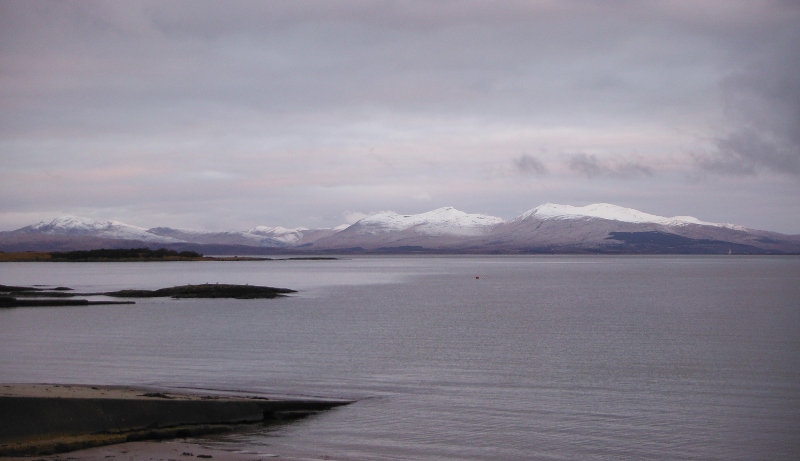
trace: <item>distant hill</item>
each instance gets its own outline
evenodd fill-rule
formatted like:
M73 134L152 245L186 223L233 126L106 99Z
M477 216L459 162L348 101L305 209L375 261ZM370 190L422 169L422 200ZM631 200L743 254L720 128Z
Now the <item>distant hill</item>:
M493 216L467 213L448 207L419 214L407 215L385 212L369 216L351 225L328 229L285 228L260 226L246 231L211 232L163 227L146 229L119 222L64 216L0 234L0 251L66 251L102 248L166 248L178 251L196 251L206 254L343 253L383 253L524 254L547 253L676 254L800 254L800 236L750 229L738 225L707 222L688 216L664 217L614 205L601 203L580 207L552 204L538 206L509 221Z

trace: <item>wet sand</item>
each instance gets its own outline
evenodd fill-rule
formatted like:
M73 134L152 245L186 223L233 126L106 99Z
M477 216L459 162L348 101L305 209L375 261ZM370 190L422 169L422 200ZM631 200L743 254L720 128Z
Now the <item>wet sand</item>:
M264 461L271 460L304 461L331 460L338 461L352 461L333 456L315 457L311 458L284 451L275 451L267 448L257 451L226 451L203 444L202 439L178 439L166 441L152 441L130 442L98 447L51 455L27 457L0 457L4 461L140 461L184 461L210 459L217 461Z

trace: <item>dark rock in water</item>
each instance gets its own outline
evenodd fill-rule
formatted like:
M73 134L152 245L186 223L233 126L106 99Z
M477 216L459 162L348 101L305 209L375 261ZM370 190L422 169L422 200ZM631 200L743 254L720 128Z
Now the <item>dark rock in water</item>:
M134 304L134 301L91 301L84 299L19 299L11 297L0 297L0 308L29 307L45 307L68 306L110 305L119 304Z
M273 298L297 291L291 289L260 286L224 284L203 284L201 285L187 285L155 290L123 290L105 293L106 296L119 297L143 298L152 297L193 298L223 298L242 299Z
M17 297L36 297L65 298L79 296L79 294L72 293L68 292L58 291L50 291L39 290L35 291L21 291L10 293Z
M29 300L23 300L10 297L0 297L0 307L32 307L55 306L78 306L82 305L84 306L89 305L89 301L84 299L49 299L45 300L41 299Z
M174 397L169 396L163 393L157 392L151 392L149 393L145 393L140 395L140 396L145 397L157 398L174 399Z
M9 293L13 292L30 291L40 291L43 289L32 287L18 286L14 286L0 285L0 292Z
M123 290L105 293L76 293L65 291L72 289L64 287L59 287L55 289L45 289L30 287L0 285L0 308L60 306L78 306L112 304L134 304L134 301L91 301L84 299L62 299L80 296L86 296L105 295L114 297L133 298L165 297L180 298L210 298L253 299L281 297L297 291L291 289L260 286L224 284L204 284L202 285L187 285L155 290Z
M30 287L24 286L12 286L0 285L0 293L14 294L12 296L41 297L70 297L75 296L75 294L66 292L73 289L66 287L58 287L50 289L48 288L39 288L40 285Z

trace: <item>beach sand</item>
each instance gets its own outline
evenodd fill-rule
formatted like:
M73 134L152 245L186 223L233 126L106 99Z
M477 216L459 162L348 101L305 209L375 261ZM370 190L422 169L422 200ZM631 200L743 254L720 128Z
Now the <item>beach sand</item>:
M292 460L311 459L294 456L290 453L232 452L205 445L195 436L229 431L244 424L261 424L265 422L285 420L349 403L342 400L298 399L240 395L236 393L217 391L184 391L116 386L45 384L0 384L0 457L11 460L101 460L106 461L129 460L188 460L193 458L224 460L288 459Z

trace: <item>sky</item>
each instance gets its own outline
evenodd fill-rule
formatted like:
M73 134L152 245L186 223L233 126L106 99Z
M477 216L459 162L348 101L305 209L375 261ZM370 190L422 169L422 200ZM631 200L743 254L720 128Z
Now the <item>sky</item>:
M800 2L759 0L649 1L645 0L409 1L294 0L280 1L0 1L0 230L10 230L65 214L120 221L143 227L165 226L214 230L245 230L256 226L331 227L382 211L412 214L447 206L509 219L547 202L579 206L603 201L663 216L681 215L800 235Z

